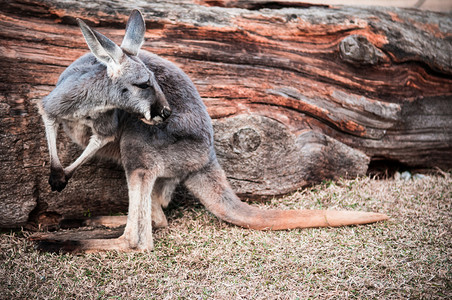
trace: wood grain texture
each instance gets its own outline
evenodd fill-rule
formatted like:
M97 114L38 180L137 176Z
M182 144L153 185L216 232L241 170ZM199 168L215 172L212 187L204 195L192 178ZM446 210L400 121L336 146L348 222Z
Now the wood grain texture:
M47 185L48 157L43 126L34 103L52 90L60 73L73 61L88 50L75 21L78 16L119 44L123 36L125 23L132 8L141 8L147 23L146 41L144 48L172 61L184 70L194 81L214 121L216 146L220 161L236 191L244 197L258 197L283 194L320 180L365 174L370 161L390 160L414 167L432 167L451 168L452 161L452 21L448 15L423 11L397 9L309 6L279 1L278 7L270 7L276 2L258 1L259 7L218 7L221 1L164 1L132 3L128 1L78 1L2 0L0 15L0 158L2 170L0 177L0 227L19 226L47 215L67 218L123 212L127 209L127 194L123 172L107 162L93 161L76 173L63 193L52 193ZM59 145L62 162L67 165L80 151L64 136Z

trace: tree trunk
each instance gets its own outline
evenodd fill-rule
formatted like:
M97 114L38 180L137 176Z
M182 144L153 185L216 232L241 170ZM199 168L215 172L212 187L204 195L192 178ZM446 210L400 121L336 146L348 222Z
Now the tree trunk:
M313 6L291 1L252 1L255 5L233 8L244 1L179 1L155 3L140 2L132 5L125 1L78 1L1 0L0 25L0 117L0 158L2 170L0 176L0 227L15 227L31 222L51 223L66 218L125 212L127 208L127 193L123 171L107 162L93 161L79 170L63 193L52 193L47 183L49 161L43 126L34 103L52 90L60 74L69 64L88 50L75 21L78 16L119 44L123 36L125 23L132 8L139 7L144 14L147 24L146 42L143 48L170 60L182 68L194 81L213 119L217 154L235 190L244 197L262 197L287 193L320 180L365 174L371 161L394 161L409 167L430 167L451 168L452 161L452 21L449 15L416 10ZM67 166L80 152L62 133L59 145L62 162ZM216 3L229 8L211 6Z

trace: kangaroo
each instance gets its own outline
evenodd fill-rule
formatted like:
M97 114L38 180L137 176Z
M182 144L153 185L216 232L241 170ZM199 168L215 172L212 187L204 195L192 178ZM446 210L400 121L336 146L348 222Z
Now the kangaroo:
M172 63L140 48L144 41L145 27L144 18L138 10L134 10L128 20L124 39L120 47L103 35L90 28L83 21L77 20L91 52L74 61L61 75L55 88L39 105L45 127L51 163L49 183L53 191L62 191L78 166L94 155L98 155L116 160L124 168L128 186L129 206L124 232L118 239L86 239L71 244L71 251L89 252L107 250L132 251L147 251L153 249L152 227L168 226L162 207L167 206L177 185L181 183L211 212L224 221L247 228L259 230L277 230L314 227L339 226L371 223L388 219L385 214L366 212L310 210L263 210L241 201L232 190L215 154L211 120L196 88L187 75ZM56 133L60 123L75 143L86 149L69 167L63 168L58 158L56 146Z

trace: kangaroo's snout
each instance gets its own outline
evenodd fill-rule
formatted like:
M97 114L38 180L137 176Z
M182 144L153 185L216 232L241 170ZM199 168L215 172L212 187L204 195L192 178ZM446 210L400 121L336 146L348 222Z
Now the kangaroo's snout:
M151 118L156 122L162 122L166 120L171 114L172 112L171 108L170 108L165 96L156 83L156 93L157 99L151 106Z
M151 104L150 115L150 119L146 116L140 120L149 125L153 125L158 124L164 121L170 117L172 113L172 111L168 104L166 100L167 99L163 97L158 101L152 105Z

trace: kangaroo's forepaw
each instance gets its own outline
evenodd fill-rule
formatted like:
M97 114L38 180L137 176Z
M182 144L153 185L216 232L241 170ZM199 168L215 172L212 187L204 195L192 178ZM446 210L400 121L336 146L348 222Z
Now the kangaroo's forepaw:
M51 170L51 173L48 181L51 187L51 190L61 192L66 186L68 182L69 178L64 171L64 170L60 169L62 170Z

